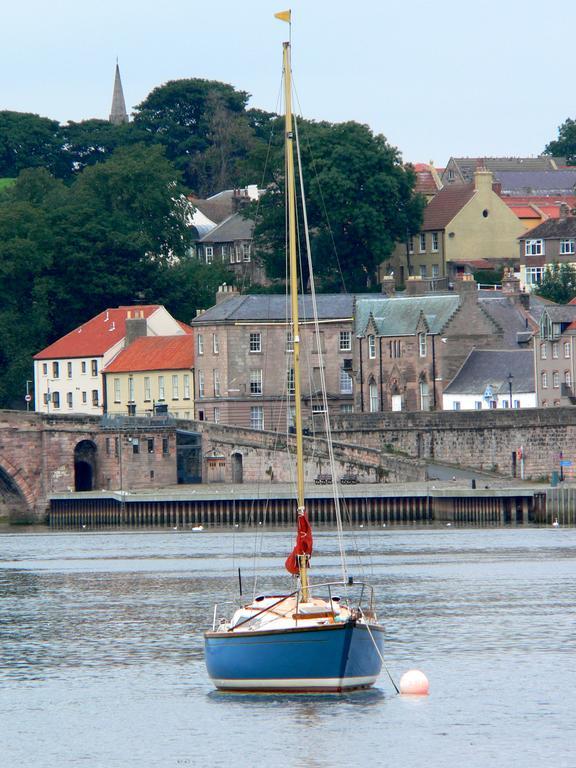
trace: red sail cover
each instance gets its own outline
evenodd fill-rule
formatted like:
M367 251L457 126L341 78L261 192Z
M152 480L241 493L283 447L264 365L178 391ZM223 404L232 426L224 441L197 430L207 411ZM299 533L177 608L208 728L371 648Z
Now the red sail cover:
M299 572L298 555L306 555L311 556L313 549L313 541L312 530L305 511L298 515L297 532L296 544L292 552L285 561L285 566L289 573L297 576Z

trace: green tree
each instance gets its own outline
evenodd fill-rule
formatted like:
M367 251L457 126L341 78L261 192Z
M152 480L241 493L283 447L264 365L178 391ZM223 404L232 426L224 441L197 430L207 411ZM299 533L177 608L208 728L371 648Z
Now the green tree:
M122 146L133 144L146 138L145 134L136 130L131 123L115 125L106 120L91 119L80 122L69 122L61 127L59 132L62 146L63 170L67 177L78 175L85 167L108 160L116 149Z
M576 269L569 263L555 263L545 270L542 281L537 291L537 294L558 304L565 304L572 300L576 295Z
M44 167L57 176L61 170L62 157L58 122L38 115L4 110L0 112L0 177L17 177L21 170L33 167Z
M352 122L340 124L301 122L299 126L304 181L313 260L319 285L322 290L338 290L359 291L376 288L378 265L390 257L396 242L405 238L407 231L418 231L425 201L413 193L415 178L414 170L403 165L398 151L389 145L383 136L374 134L367 126ZM257 246L264 255L268 276L281 279L285 275L284 238L284 182L283 159L280 152L275 158L273 169L274 183L261 200L255 234Z
M566 157L568 165L576 165L576 120L568 118L558 129L558 138L547 145L544 151L547 154L558 157Z

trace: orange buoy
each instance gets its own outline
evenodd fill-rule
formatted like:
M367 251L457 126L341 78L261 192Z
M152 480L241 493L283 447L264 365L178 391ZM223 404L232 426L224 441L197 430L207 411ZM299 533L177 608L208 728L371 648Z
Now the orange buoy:
M428 695L429 691L429 682L425 674L419 670L413 668L402 675L399 686L401 694L416 695Z

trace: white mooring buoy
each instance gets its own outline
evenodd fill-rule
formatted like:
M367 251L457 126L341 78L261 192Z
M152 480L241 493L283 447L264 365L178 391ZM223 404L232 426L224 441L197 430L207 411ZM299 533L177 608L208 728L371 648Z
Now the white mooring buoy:
M414 695L428 695L429 691L429 682L425 674L419 670L415 669L411 669L403 674L400 680L399 686L401 694Z

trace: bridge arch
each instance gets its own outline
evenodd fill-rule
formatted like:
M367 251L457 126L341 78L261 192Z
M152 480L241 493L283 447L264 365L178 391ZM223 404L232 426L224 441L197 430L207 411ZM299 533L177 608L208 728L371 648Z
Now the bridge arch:
M75 447L74 452L74 487L76 492L89 491L94 490L97 466L97 445L91 440L81 440Z
M0 457L0 509L6 510L10 522L28 522L33 511L35 501L33 492L26 480L21 474L22 470L17 468L7 459Z

